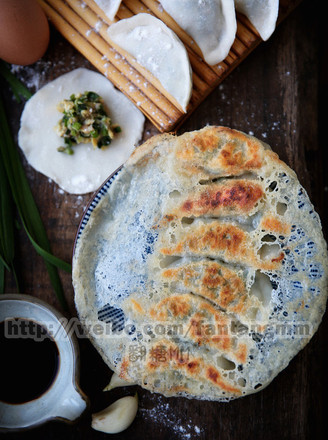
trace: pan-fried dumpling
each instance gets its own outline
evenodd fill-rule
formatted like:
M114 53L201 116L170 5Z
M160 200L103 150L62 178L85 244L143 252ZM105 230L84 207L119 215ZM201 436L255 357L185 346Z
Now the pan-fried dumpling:
M225 59L234 41L236 32L236 20L234 2L233 0L182 0L178 1L174 0L161 0L161 4L165 10L179 25L183 29L195 40L202 52L205 60L209 65L214 65Z
M111 369L123 379L167 396L182 396L210 400L227 401L259 391L269 384L274 378L309 341L317 329L324 313L327 301L328 255L319 217L295 174L267 145L253 137L225 127L208 126L200 130L176 136L169 134L155 136L137 148L118 174L95 196L81 224L73 259L73 282L76 305L80 320L91 340Z
M141 13L113 24L108 29L108 34L113 43L118 46L133 57L134 59L157 79L162 87L173 97L178 105L185 111L191 95L192 85L192 78L190 62L185 47L173 31L166 26L163 22L151 15L146 13Z
M271 36L275 29L278 14L279 4L279 0L235 0L236 10L242 13L247 16L250 21L258 31L260 35L263 40L267 40Z
M97 5L101 8L110 20L113 20L118 10L122 0L94 0Z

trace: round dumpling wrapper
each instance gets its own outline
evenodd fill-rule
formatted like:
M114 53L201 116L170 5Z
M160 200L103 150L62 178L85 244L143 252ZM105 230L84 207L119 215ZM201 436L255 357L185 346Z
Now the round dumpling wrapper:
M107 177L129 157L133 150L135 145L141 138L145 119L142 113L119 91L102 75L93 71L83 68L79 68L59 77L38 90L26 104L21 117L21 124L18 136L18 142L30 165L53 180L64 190L73 194L82 194L95 191ZM98 93L104 100L113 124L117 124L121 127L122 131L116 135L109 147L102 149L94 148L91 143L77 145L73 147L74 151L73 156L58 152L57 148L63 145L63 139L56 132L55 127L63 114L57 110L58 103L64 99L68 99L71 94L76 94L91 91Z

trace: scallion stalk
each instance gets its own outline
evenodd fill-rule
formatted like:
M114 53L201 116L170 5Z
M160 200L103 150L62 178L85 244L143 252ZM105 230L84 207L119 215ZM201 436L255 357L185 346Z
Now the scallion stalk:
M5 207L8 200L12 200L16 206L21 221L26 233L37 253L42 256L49 274L50 280L59 301L64 310L68 310L68 308L57 267L71 273L71 265L56 257L52 254L50 244L37 207L31 191L22 165L20 159L18 151L12 137L9 127L4 107L0 96L0 141L1 185L1 206ZM0 248L1 257L0 260L0 292L4 287L4 273L5 269L12 268L14 245L13 235L14 231L14 220L12 215L3 208L1 213ZM7 79L11 76L3 75L9 82L13 90L15 96L22 95L26 97L31 95L26 94L21 87L17 87L17 82L21 83L14 77L16 81ZM0 73L3 73L2 65ZM14 274L16 282L17 278Z
M0 60L0 73L6 80L9 84L17 101L20 102L20 97L24 97L25 99L29 99L32 95L32 94L11 72L7 65L4 61Z

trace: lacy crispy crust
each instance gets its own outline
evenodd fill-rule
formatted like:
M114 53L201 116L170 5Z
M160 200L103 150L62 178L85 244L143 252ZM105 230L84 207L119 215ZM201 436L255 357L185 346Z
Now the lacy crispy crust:
M136 149L90 216L76 247L73 263L73 280L77 310L89 336L107 364L124 379L136 382L149 390L169 396L179 395L201 399L225 401L259 391L267 385L308 342L318 327L325 309L327 294L327 248L322 234L320 221L294 172L265 144L253 137L225 127L207 127L201 130L178 136L168 134L155 136ZM91 326L103 323L110 334L95 335Z

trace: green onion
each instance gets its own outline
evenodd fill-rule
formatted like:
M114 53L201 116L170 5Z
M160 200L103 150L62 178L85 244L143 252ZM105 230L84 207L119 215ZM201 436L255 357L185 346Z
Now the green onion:
M72 127L76 130L79 130L81 128L82 124L78 122L75 122Z
M100 148L104 146L108 146L111 142L111 138L108 136L103 136L103 137L99 139L97 143L97 147Z
M29 238L37 253L42 256L49 274L51 283L60 302L63 309L68 310L68 308L63 289L57 269L58 268L71 272L71 266L60 259L53 256L51 252L50 244L37 207L32 194L20 160L19 154L11 135L2 101L0 97L0 160L6 173L1 172L1 176L6 175L10 189L10 194L15 204L23 226ZM2 255L0 266L0 284L3 283L4 255ZM13 242L12 238L9 238L9 242L5 245L12 250ZM8 227L7 223L12 220L9 216L9 214L5 214L6 227ZM4 261L9 265L8 261Z
M32 95L32 93L13 75L10 70L7 64L4 62L0 60L0 73L7 81L9 83L12 90L17 101L21 103L20 96L21 96L27 99L29 99Z
M103 136L107 136L108 134L108 130L106 126L104 125L102 125L101 130L101 135Z
M61 120L57 123L56 128L58 135L64 139L66 146L57 148L57 151L69 154L74 154L74 150L70 147L77 144L90 142L95 147L101 148L108 146L111 142L114 136L114 132L119 133L122 129L118 126L113 126L117 128L112 131L111 119L107 114L102 104L103 100L97 93L91 91L87 91L77 95L71 95L69 100L64 99L58 106L59 111L64 114ZM63 111L64 107L68 109Z
M90 101L96 101L99 97L99 95L94 92L88 92L86 98Z
M74 153L73 149L69 146L65 147L60 146L62 147L58 147L57 150L58 152L62 152L67 154L69 155L73 155Z
M0 294L4 293L5 279L5 267L3 263L2 259L0 259Z
M14 223L13 200L10 191L9 183L6 174L2 161L0 163L0 256L2 271L1 269L0 293L4 293L4 268L11 272L12 272L15 280L17 290L20 291L19 284L14 265L15 246L14 233Z
M87 105L85 104L81 104L83 103L77 105L77 109L78 111L87 110Z
M65 144L69 147L70 147L74 144L72 143L75 143L73 138L69 137L65 137L64 140Z

